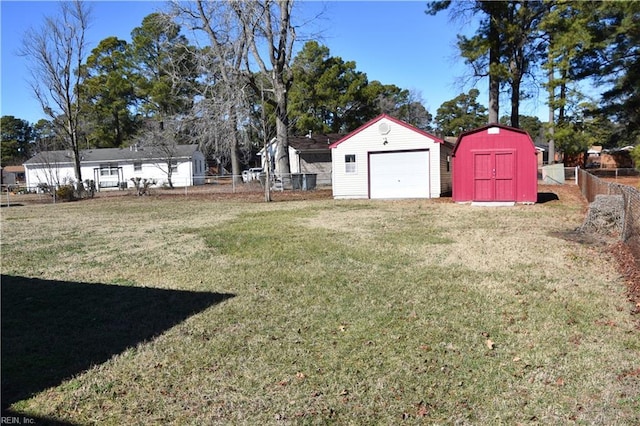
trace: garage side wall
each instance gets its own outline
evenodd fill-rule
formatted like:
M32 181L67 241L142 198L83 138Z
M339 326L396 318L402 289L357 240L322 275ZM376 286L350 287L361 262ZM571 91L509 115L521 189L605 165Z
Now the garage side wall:
M440 179L441 183L440 188L440 193L441 195L452 191L452 148L446 144L442 144L440 148Z
M424 135L390 120L383 118L358 132L332 149L332 168L333 194L334 198L369 198L369 166L368 162L369 154L377 152L409 151L429 149L430 153L430 196L434 198L439 197L441 193L440 166L440 152L441 144ZM387 126L388 133L382 134L380 130L380 125Z

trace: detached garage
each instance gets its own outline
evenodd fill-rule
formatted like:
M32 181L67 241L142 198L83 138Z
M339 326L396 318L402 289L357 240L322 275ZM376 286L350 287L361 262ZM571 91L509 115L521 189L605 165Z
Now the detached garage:
M453 152L453 188L452 197L455 202L501 203L535 203L537 199L537 164L536 149L527 131L496 124L486 126L463 133L458 139Z
M383 114L365 124L343 138L330 145L332 157L332 177L333 195L335 199L346 198L394 199L403 198L438 198L443 193L451 190L450 158L452 146L440 139L393 117Z

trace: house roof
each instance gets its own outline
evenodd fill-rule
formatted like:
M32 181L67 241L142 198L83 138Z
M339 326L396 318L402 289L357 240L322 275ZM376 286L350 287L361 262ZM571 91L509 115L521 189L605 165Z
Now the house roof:
M24 166L20 165L12 165L10 166L5 166L3 167L3 171L7 173L25 173Z
M631 151L635 148L633 145L629 145L624 147L619 147L608 149L603 149L602 152L605 153L613 154L618 153L627 153Z
M339 140L345 135L334 133L332 134L312 134L304 136L294 136L289 138L289 145L301 153L320 152L324 152L328 151L331 144Z
M443 140L435 136L413 126L401 120L394 118L387 114L382 114L377 117L371 120L350 133L333 143L328 148L334 148L345 141L369 127L382 120L382 119L386 119L411 130L422 135L434 140L437 143L443 143Z
M122 161L129 161L167 158L167 155L162 148L156 147L137 148L134 146L127 148L107 148L80 150L81 162L99 162ZM34 164L71 163L73 158L71 152L67 150L62 150L58 151L46 151L39 153L24 163L28 165ZM190 158L198 149L198 145L193 144L189 145L176 145L173 158L177 159L184 158Z
M526 135L532 146L535 147L531 138L527 131L522 129L508 126L496 123L492 123L487 125L464 132L459 135L452 154L454 157L460 145L461 140L465 137L472 134L481 132L487 130L491 128L498 128Z
M589 154L600 154L602 151L603 147L594 145L595 146L591 146L589 150L586 152Z

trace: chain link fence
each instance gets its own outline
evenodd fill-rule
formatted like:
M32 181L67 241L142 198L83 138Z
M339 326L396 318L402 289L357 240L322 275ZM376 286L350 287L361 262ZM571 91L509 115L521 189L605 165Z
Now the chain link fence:
M154 184L145 189L144 195L160 196L165 195L183 195L187 196L202 194L239 194L264 194L267 184L272 192L300 192L331 189L331 173L295 173L283 175L270 176L268 183L265 173L256 173L250 174L244 173L240 175L218 175L205 177L204 184L193 186L183 179L172 179L174 189L165 184L159 185ZM0 206L5 207L26 204L47 204L65 201L60 195L58 190L62 185L42 185L29 187L23 184L15 184L11 185L2 185L0 195ZM138 195L139 191L131 181L122 181L110 188L98 188L92 196L97 197L114 197L128 195Z
M607 181L594 175L586 170L577 169L577 180L582 194L589 203L593 203L597 195L615 195L622 196L623 202L623 206L622 223L620 235L620 240L626 244L631 250L637 261L640 262L640 190L631 186Z

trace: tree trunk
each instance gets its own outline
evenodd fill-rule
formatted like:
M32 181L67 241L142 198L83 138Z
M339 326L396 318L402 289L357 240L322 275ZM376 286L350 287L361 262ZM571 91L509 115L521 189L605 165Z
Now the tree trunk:
M549 106L549 127L548 132L549 136L548 145L548 164L555 164L555 147L554 134L555 130L554 123L554 110L553 106Z
M554 90L553 84L554 76L554 71L552 59L551 55L549 55L549 69L548 73L549 95L549 110L548 123L549 127L548 132L549 136L548 147L548 164L555 164L555 144L554 137L555 127Z
M519 120L520 82L521 78L517 74L516 70L512 70L512 72L516 72L512 75L511 100L511 108L510 123L512 127L519 128Z
M561 81L560 88L560 100L559 109L558 122L563 123L565 119L565 114L567 99L567 73L566 69L562 71Z
M239 147L238 132L236 131L231 131L229 137L230 135L230 141L229 152L230 156L231 168L232 177L234 184L241 184L242 182ZM229 119L233 124L235 130L241 127L238 124L238 115L236 110L234 106L229 107Z
M276 102L276 133L278 138L275 162L276 166L284 185L285 181L288 182L290 178L289 146L288 139L288 129L287 102L286 89L277 83L274 91Z
M495 123L499 123L499 105L500 83L500 79L498 75L498 68L500 64L500 35L495 20L490 16L489 43L490 43L489 56L489 97L488 120L489 124Z

